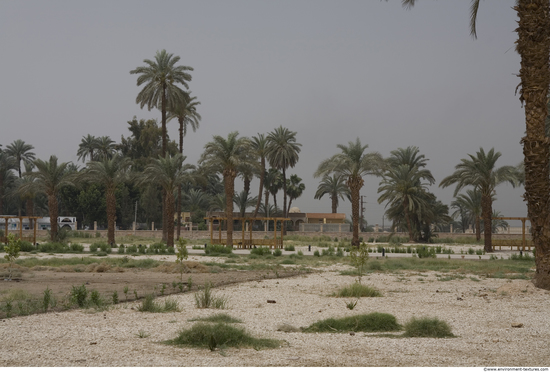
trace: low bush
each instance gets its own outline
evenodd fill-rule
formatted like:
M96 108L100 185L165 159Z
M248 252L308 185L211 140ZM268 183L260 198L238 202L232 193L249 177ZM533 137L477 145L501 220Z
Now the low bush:
M257 247L252 249L251 248L250 254L253 255L260 256L264 256L271 255L271 251L269 247Z
M289 246L285 246L284 249L286 251L295 251L295 246L293 245L287 245Z
M430 318L426 317L418 319L413 317L405 326L405 331L402 337L421 337L442 338L455 337L451 330L450 326L444 321L442 321L436 318Z
M230 254L232 253L232 247L228 247L219 245L207 245L204 249L206 257L207 256L216 256Z
M81 308L86 307L87 303L88 290L87 289L84 283L80 286L72 286L71 290L70 295L71 302L75 303L77 306Z
M314 332L327 332L331 333L340 332L348 332L352 331L357 332L389 332L398 331L402 329L393 315L385 313L372 312L372 313L340 318L331 318L316 322L303 330L303 332L309 333Z
M22 252L30 252L34 250L35 248L33 244L28 241L23 241L23 240L21 241L20 250ZM0 250L3 251L3 247L0 247Z
M273 256L279 257L282 256L282 252L281 249L278 248L273 251Z
M222 323L218 323L212 324L200 322L195 324L189 329L180 331L178 337L172 340L166 341L167 344L174 345L183 345L195 347L208 348L212 351L219 347L227 347L244 348L251 347L255 349L272 348L276 348L280 346L281 342L277 340L269 339L261 339L253 337L242 328Z
M77 243L71 243L69 249L73 252L79 252L79 253L83 252L84 248L85 247L81 244Z
M212 308L223 309L227 308L228 304L228 299L223 296L214 296L211 290L212 286L211 283L207 283L204 287L202 291L195 293L195 303L197 308Z
M335 296L340 297L354 297L356 298L361 297L382 297L382 294L376 289L356 282L339 290Z
M147 294L143 299L140 305L138 305L137 310L141 312L163 313L164 312L176 312L180 311L177 301L174 299L165 299L164 304L156 303L154 294Z

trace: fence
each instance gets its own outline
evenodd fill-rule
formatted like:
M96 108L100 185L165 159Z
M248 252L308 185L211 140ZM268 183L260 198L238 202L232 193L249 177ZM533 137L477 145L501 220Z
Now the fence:
M299 231L302 232L322 232L320 233L329 232L335 233L350 232L350 224L332 224L310 223L303 223L299 225Z

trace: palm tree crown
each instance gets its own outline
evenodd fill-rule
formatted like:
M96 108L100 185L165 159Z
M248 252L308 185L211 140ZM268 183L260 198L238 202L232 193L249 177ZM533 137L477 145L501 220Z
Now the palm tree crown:
M351 198L350 193L345 180L342 176L334 175L325 175L319 184L316 192L314 198L320 200L324 195L328 195L331 199L332 203L332 213L337 213L337 209L339 204L339 199L340 197L343 201L346 196L349 200Z
M23 140L19 139L7 146L5 152L9 155L14 157L18 171L19 177L20 178L22 177L21 164L22 161L27 161L29 162L35 160L35 154L31 150L35 148L31 145L26 143Z

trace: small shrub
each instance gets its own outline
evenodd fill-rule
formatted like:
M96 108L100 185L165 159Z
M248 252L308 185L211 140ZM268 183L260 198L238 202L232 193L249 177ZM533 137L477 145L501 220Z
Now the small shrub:
M81 244L77 243L71 243L70 246L70 251L75 252L83 252L84 248L85 247Z
M436 258L436 253L434 248L432 247L420 246L416 248L416 254L417 254L419 258Z
M285 246L284 249L286 251L295 251L295 246L293 245L287 245L289 246Z
M382 297L381 293L377 290L371 287L356 282L343 288L338 291L337 297L353 297L357 298L362 297Z
M219 346L241 348L251 347L257 350L264 348L276 348L280 346L281 341L270 339L260 339L252 337L248 332L241 328L219 322L214 324L200 322L195 324L189 329L180 331L178 337L172 340L166 341L167 344L174 345L186 345L194 347L209 348L212 352Z
M469 248L468 250L468 254L471 255L472 255L476 252L475 251L473 248Z
M97 243L92 243L89 247L89 251L93 253L97 252L99 244Z
M103 301L100 294L97 290L92 290L90 294L90 301L94 306L99 308L103 306Z
M34 250L35 248L32 243L31 243L28 241L21 241L20 251L25 252L30 252Z
M72 286L71 293L70 297L72 302L76 304L81 308L85 307L88 294L88 291L84 283L80 286Z
M126 248L126 252L127 254L136 253L138 252L138 249L136 245L135 244Z
M206 257L207 256L216 256L224 254L231 254L232 252L232 247L228 247L219 245L207 245L204 249Z
M143 299L140 305L139 304L137 310L141 312L163 313L164 312L176 312L180 311L177 301L174 299L165 299L164 303L162 304L155 302L155 298L153 294L147 294Z
M115 290L112 295L112 302L113 304L117 304L119 303L118 292Z
M211 287L211 283L207 283L204 288L203 291L195 293L195 303L197 308L212 308L223 309L227 308L227 304L228 300L226 297L222 296L217 297L212 294Z
M342 257L344 256L344 252L342 248L338 247L336 252L336 256L338 257Z
M147 332L143 330L139 330L137 334L138 337L141 338L146 338L150 336Z
M48 288L44 291L43 298L43 306L44 312L47 312L52 302L52 290L47 287Z
M353 310L356 306L358 302L358 300L354 300L356 301L352 301L346 302L346 306L349 310Z
M331 318L316 322L302 331L307 333L314 332L327 332L331 333L338 332L348 332L352 331L357 332L388 332L397 331L402 328L397 322L396 318L392 314L374 312L374 313L353 316L335 319L336 318Z
M297 256L302 257L304 255L302 251L298 251L297 254Z
M319 250L315 250L313 255L316 257L320 257L320 253Z
M278 257L282 256L282 252L281 249L278 248L274 250L273 255L274 256Z
M125 254L125 248L122 244L118 247L117 252L119 254Z
M455 337L451 330L450 326L444 321L442 321L436 318L428 318L426 317L418 319L413 317L405 326L405 331L402 337L425 337L440 338Z
M270 251L269 247L257 247L252 249L251 249L250 253L251 255L262 256L271 255L271 249Z

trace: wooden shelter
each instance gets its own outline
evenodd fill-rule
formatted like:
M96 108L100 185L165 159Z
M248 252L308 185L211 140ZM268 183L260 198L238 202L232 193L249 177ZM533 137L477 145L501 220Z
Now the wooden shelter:
M0 216L0 219L5 219L5 230L4 237L0 238L3 243L7 243L7 239L9 232L9 219L19 219L19 229L15 230L19 232L19 239L23 241L23 240L30 241L36 246L37 224L37 220L43 217L31 216ZM29 221L33 221L33 237L27 236L23 236L23 219L28 219Z
M527 246L529 252L533 244L531 239L527 240L526 237L526 221L530 219L526 217L492 217L492 219L497 220L522 220L522 240L512 239L492 239L492 245L493 249L498 246L500 248L503 246L509 246L512 248L515 246L519 250L521 246L523 252Z
M241 238L234 238L233 240L235 245L240 248L246 249L250 249L256 246L268 246L273 249L279 248L283 250L283 232L282 225L285 221L289 221L291 218L273 217L234 217L233 220L241 221L242 227L242 233ZM247 235L246 228L247 224L251 224L256 221L274 221L273 239L253 239L252 234L252 229L250 228ZM209 221L210 239L210 244L216 244L227 245L227 238L222 238L221 221L227 221L227 217L206 217L205 220ZM213 220L217 220L221 223L218 224L218 237L214 238ZM277 231L277 222L281 222L281 230Z

